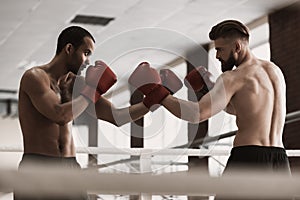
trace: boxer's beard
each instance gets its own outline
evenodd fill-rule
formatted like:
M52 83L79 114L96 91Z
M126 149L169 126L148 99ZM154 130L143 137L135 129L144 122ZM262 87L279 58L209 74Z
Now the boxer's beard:
M234 69L232 68L236 65L236 61L233 55L233 52L231 52L229 57L227 61L221 60L220 59L221 63L222 72L224 72Z
M78 70L77 75L81 75L81 72L88 66L86 64L82 64Z

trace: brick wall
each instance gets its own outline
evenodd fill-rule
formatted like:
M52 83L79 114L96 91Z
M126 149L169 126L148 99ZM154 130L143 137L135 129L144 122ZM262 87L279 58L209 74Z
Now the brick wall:
M287 113L288 113L300 110L300 2L293 5L285 8L284 8L269 15L270 33L271 60L281 68L285 77L286 81L287 89ZM284 129L284 133L283 138L285 147L288 149L300 149L300 120L286 125ZM291 157L289 158L291 166L293 172L297 171L300 172L300 158L293 158Z

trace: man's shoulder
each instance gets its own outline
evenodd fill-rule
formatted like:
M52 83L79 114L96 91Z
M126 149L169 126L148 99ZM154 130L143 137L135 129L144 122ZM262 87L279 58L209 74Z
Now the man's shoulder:
M237 76L239 72L239 71L236 70L236 69L234 70L227 71L223 73L218 77L220 78L227 81L233 81L237 78L239 77Z
M279 66L272 62L268 61L267 60L264 64L266 65L264 66L271 68L275 70L281 71L281 70L280 66Z
M42 67L36 66L34 67L33 67L29 69L28 69L24 72L23 76L27 76L42 75L47 73L45 71Z
M228 92L229 90L232 91L234 93L238 91L239 89L243 87L244 83L245 82L241 71L236 69L235 70L227 71L221 74L218 78L217 82L219 82L219 84L223 84L223 87L227 88Z
M33 67L25 71L22 77L22 79L44 79L48 77L48 76L45 70L40 67Z
M34 67L25 71L21 79L20 86L22 88L26 87L25 88L39 85L44 82L49 82L49 78L45 70L40 67Z

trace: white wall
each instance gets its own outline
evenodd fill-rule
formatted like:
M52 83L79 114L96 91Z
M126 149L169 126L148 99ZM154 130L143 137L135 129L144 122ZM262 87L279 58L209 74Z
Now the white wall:
M20 127L19 122L17 118L12 119L10 118L0 118L0 148L1 149L12 147L20 147L24 144L21 143L23 142ZM0 151L0 168L8 168L17 169L17 167L21 158L22 154L22 152L17 153L13 152L6 152Z

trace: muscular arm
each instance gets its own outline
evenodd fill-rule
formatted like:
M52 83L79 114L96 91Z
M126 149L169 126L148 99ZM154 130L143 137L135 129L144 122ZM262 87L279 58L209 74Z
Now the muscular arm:
M206 120L212 116L225 109L234 93L235 93L235 87L232 87L231 81L228 75L222 74L217 80L215 85L211 91L205 95L197 102L188 101L176 98L170 95L164 99L162 103L164 107L177 117L184 120L188 121L192 123L198 123L202 121Z
M80 96L72 101L65 103L61 104L60 98L51 87L49 78L43 70L39 69L32 69L27 71L22 78L21 85L22 90L28 95L32 103L37 110L43 115L47 118L60 125L63 125L71 121L78 116L86 109L88 105L88 101L84 97Z
M128 107L122 108L117 108L108 100L103 96L94 104L92 102L85 111L90 115L95 118L103 120L113 124L119 127L125 124L136 120L139 119L149 112L149 110L142 102ZM84 88L85 85L85 81L83 77L77 77L76 80L73 91L73 98L76 97L80 95L80 91Z
M117 108L109 101L104 97L101 97L99 101L94 105L95 104L91 104L88 108L87 111L90 115L95 116L99 119L109 122L119 127L129 122L135 121L136 120L144 116L149 110L142 102L125 108Z

